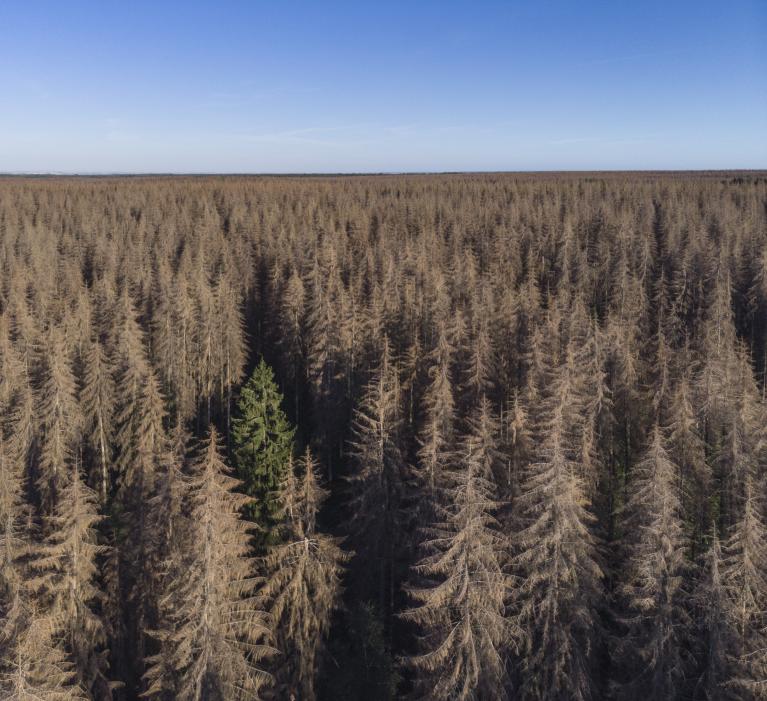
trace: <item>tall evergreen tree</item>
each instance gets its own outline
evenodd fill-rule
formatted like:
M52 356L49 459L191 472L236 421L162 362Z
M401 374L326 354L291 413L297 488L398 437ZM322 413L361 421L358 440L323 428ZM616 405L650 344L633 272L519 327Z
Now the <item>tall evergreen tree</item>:
M241 391L233 424L234 454L238 478L242 481L244 492L251 498L246 502L245 512L248 518L255 522L261 530L257 538L262 545L269 542L272 532L279 520L280 504L276 494L285 475L286 467L292 454L295 429L291 427L282 407L282 396L274 380L273 371L262 359Z

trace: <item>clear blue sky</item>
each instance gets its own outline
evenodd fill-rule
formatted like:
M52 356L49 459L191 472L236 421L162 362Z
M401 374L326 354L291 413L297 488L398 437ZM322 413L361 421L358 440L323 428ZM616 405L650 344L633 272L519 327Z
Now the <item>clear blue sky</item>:
M289 172L677 168L767 168L767 0L559 1L455 2L451 1L299 2L290 0L186 2L122 0L77 1L0 0L0 171L121 172Z

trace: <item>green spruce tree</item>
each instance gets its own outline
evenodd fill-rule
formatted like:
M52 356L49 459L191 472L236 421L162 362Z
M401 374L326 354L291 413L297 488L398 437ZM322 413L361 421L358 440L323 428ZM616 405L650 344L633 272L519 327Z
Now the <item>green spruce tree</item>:
M262 359L241 391L233 426L234 454L238 477L243 482L243 491L253 499L244 508L245 515L263 529L258 539L262 546L270 541L280 515L279 489L292 453L295 429L291 425L282 409L283 397L275 382L272 369Z

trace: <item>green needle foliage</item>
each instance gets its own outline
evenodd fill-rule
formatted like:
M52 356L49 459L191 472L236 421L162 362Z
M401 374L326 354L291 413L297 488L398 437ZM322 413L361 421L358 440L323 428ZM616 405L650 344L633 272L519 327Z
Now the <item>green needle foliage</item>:
M244 515L263 529L258 539L259 545L264 546L273 540L272 534L279 520L280 511L279 490L292 453L295 428L291 426L282 408L283 397L275 382L272 369L262 359L241 391L233 424L234 454L238 477L243 482L243 491L253 499L244 508Z

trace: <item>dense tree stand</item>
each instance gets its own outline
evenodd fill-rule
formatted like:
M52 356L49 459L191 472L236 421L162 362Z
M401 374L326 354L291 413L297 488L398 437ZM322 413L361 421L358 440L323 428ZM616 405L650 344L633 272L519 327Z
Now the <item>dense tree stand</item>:
M751 701L767 698L767 389L767 180L763 174L713 172L662 174L648 172L344 177L0 178L0 698L21 701L245 700L250 701L512 701Z

